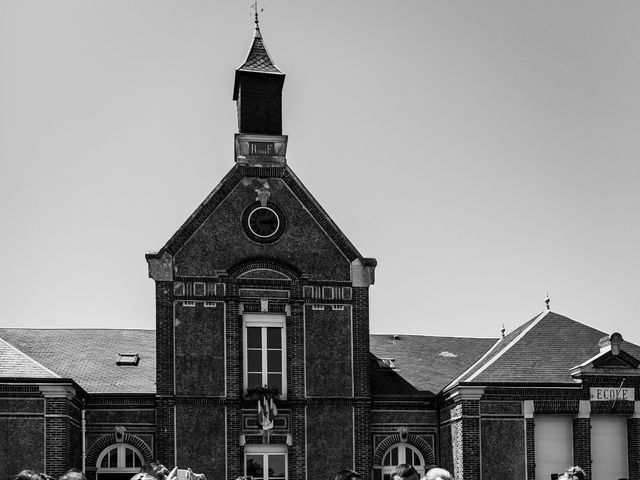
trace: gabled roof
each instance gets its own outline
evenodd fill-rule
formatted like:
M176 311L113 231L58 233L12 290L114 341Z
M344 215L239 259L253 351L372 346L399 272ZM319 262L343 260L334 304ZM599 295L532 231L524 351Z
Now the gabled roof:
M45 367L0 337L0 378L61 378L56 373Z
M155 330L70 329L0 329L0 355L5 355L7 349L1 346L8 343L41 365L43 369L38 376L28 368L25 361L20 362L22 372L16 368L9 373L0 367L0 377L45 378L44 372L50 369L49 378L59 377L72 379L88 393L155 393ZM140 358L138 366L116 366L119 354L139 354ZM21 360L14 355L13 359Z
M196 209L179 229L159 251L147 253L146 258L159 258L166 252L174 256L191 236L207 219L231 192L236 185L245 177L281 178L291 191L314 218L349 261L361 258L364 265L375 265L375 259L362 257L355 247L329 216L326 212L293 172L288 165L269 168L254 167L236 164Z
M456 383L470 382L483 384L494 383L568 384L575 385L575 381L570 374L571 369L591 358L599 352L598 342L606 333L551 311L546 311L529 321L501 340L493 351L458 378ZM640 354L640 347L623 341L623 349L636 357Z
M378 395L437 394L449 383L471 365L496 343L497 338L473 338L406 335L370 335L370 351L377 358L393 358L396 369L381 368L375 360L371 361L371 381L372 395Z

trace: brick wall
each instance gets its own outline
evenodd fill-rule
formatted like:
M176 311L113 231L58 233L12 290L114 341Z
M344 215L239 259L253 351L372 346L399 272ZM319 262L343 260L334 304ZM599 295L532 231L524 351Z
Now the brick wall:
M80 438L74 434L73 429L79 427L79 410L70 398L62 397L45 398L45 416L46 420L45 443L45 449L46 453L45 466L46 473L52 476L57 477L72 467L78 468L82 466L75 462L74 453L77 449L77 445L73 445L74 438L76 441Z
M573 423L573 463L580 466L585 471L587 478L591 478L591 449L590 418L574 418Z
M629 480L640 480L640 418L630 418L628 421L628 441L629 463Z

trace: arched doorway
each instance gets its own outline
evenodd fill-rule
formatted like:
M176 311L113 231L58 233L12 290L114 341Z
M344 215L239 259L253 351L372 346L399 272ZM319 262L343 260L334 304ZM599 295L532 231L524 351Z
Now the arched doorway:
M416 447L407 443L398 443L391 446L385 453L382 460L382 480L391 480L391 475L395 467L400 464L406 463L414 466L414 467L421 477L425 474L425 464L423 456Z
M98 457L96 464L96 480L129 480L134 474L138 473L144 462L142 454L134 447L125 443L120 443L111 445L104 449Z

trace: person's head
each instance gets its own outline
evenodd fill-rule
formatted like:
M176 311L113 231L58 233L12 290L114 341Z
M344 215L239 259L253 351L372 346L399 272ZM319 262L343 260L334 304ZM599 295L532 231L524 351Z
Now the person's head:
M42 480L43 478L44 477L40 474L34 471L30 470L24 470L22 471L16 475L14 480Z
M578 466L572 466L567 468L563 474L559 478L559 480L585 480L586 478L585 472Z
M142 473L146 476L152 477L158 480L164 480L169 475L169 471L164 465L157 461L153 461L144 464L140 469L140 473Z
M433 468L427 471L423 480L454 480L450 472L444 469L440 468Z
M59 480L87 480L85 475L80 471L74 468L72 468L62 475Z
M347 469L340 471L336 473L335 478L334 480L349 480L353 479L362 478L362 475L357 472L353 470Z
M420 476L413 466L409 464L398 464L392 473L393 480L420 480Z

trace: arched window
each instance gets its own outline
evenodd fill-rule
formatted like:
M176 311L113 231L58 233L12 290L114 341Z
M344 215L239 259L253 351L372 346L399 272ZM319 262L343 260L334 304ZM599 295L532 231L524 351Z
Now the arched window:
M392 480L391 475L395 467L400 464L406 463L414 466L414 467L421 477L425 474L425 468L424 459L420 452L413 446L407 443L399 443L390 447L385 453L382 462L382 480Z
M111 445L104 450L99 456L96 464L97 470L97 475L96 480L129 480L134 474L139 472L140 468L144 464L143 457L136 448L127 444L122 443L115 445Z

